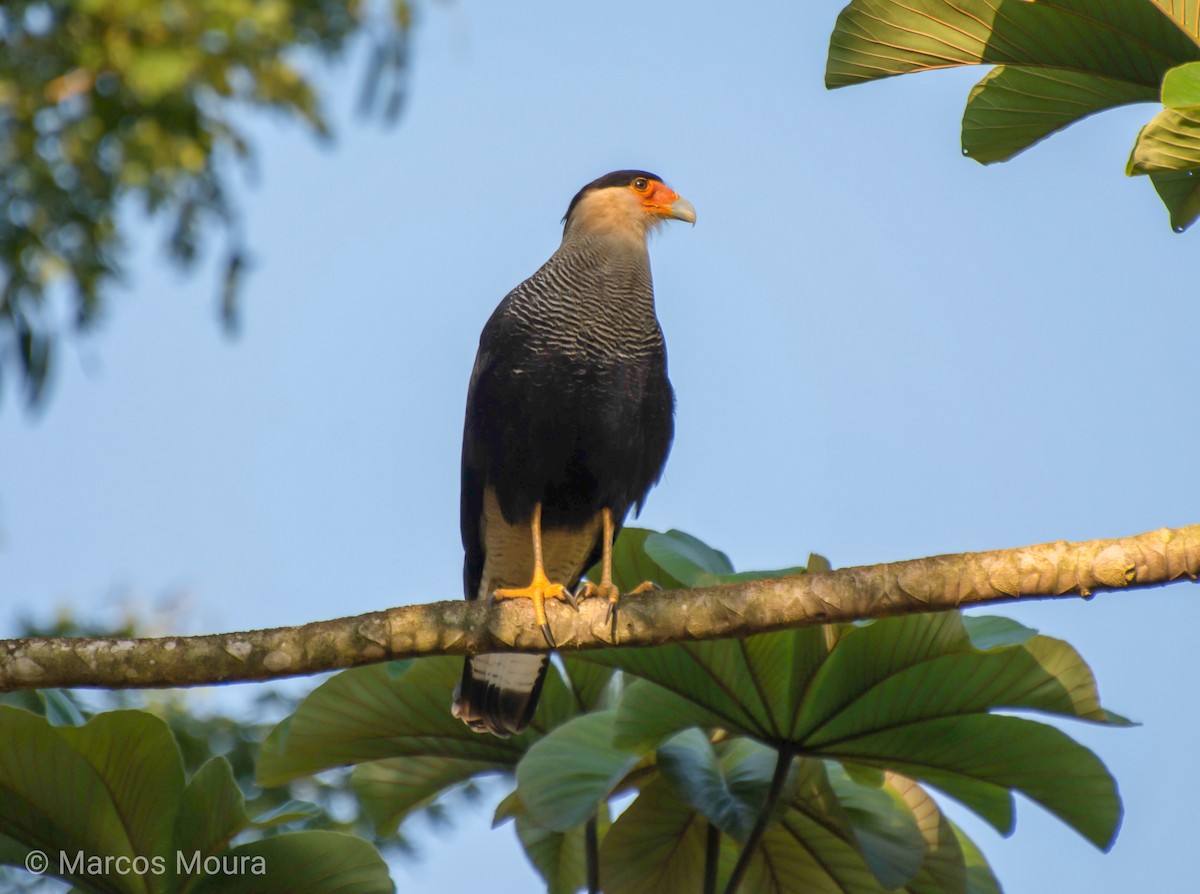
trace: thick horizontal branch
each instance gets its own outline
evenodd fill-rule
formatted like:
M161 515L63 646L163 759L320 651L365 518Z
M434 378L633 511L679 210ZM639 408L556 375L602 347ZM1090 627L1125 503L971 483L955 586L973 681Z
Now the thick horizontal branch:
M1155 586L1200 575L1200 524L1173 530L1163 529L1127 538L1076 543L1058 542L1014 549L943 556L701 589L653 593L622 600L619 616L620 646L639 646L739 636L780 629L1031 599L1090 596L1098 592ZM0 691L55 687L132 688L181 687L299 676L388 660L434 655L464 655L487 651L541 651L545 645L528 603L522 600L494 604L458 601L406 606L369 614L285 628L201 636L142 639L92 638L34 638L0 641ZM613 646L604 618L607 602L589 598L577 613L559 602L549 606L551 624L562 651Z

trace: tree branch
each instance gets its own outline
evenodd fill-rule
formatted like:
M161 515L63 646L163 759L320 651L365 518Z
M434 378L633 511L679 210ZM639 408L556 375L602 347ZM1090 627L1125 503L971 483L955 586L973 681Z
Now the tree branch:
M1162 529L1127 538L1070 543L1062 541L1023 548L944 556L692 590L677 590L627 598L621 602L618 627L621 646L642 646L747 635L780 629L1031 599L1055 598L1162 585L1186 576L1195 581L1200 573L1200 524L1177 529ZM464 655L487 651L543 651L545 644L527 603L508 601L498 604L458 601L415 605L294 627L200 636L145 639L91 638L31 638L0 641L0 691L56 687L161 688L286 678L395 659L433 655ZM560 651L611 647L605 600L589 598L577 613L558 603L548 607Z

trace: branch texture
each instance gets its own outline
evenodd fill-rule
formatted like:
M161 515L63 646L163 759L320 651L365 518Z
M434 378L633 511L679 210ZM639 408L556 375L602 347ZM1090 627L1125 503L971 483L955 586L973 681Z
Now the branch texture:
M1093 595L1099 592L1164 585L1185 576L1195 581L1200 574L1200 524L1177 529L1161 529L1128 538L1069 543L1063 541L1013 549L942 556L701 589L660 592L622 599L618 622L619 646L639 646L750 635L773 630L1032 599ZM488 651L543 651L544 641L525 600L495 604L457 601L405 606L379 612L291 627L201 636L136 639L100 638L31 638L0 641L0 691L56 687L161 688L263 680L304 675L395 659L435 655L465 655ZM561 651L612 647L603 599L587 599L576 612L557 602L548 607L552 627Z

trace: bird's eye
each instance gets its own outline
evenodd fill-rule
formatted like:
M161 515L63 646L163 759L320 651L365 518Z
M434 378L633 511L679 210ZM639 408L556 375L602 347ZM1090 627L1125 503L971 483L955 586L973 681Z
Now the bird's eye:
M646 191L649 187L649 182L647 178L640 177L635 179L632 183L633 188L637 191L642 192Z

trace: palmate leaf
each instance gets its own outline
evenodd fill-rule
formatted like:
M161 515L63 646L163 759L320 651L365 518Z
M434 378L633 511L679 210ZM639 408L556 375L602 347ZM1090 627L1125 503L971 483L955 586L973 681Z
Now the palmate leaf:
M1120 819L1120 803L1113 780L1096 757L1057 730L1030 721L989 713L997 709L1021 709L1115 725L1127 722L1108 715L1100 706L1090 670L1070 645L997 620L966 624L956 612L884 620L835 630L809 629L768 634L747 639L595 653L583 657L644 677L625 690L617 715L617 743L649 744L683 727L699 723L751 736L776 747L898 770L944 789L1007 833L1013 827L1013 790L1025 792L1101 848L1110 846ZM992 648L981 649L972 638L971 629Z

